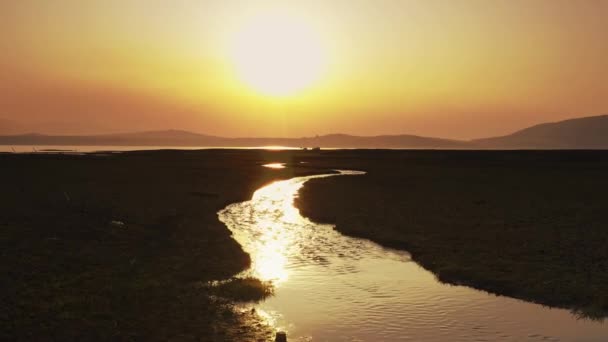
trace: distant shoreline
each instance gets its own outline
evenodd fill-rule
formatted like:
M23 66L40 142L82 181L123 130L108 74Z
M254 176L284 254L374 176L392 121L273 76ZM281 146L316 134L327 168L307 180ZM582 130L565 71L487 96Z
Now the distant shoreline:
M476 150L481 149L516 150L539 149L543 150L564 149L608 149L608 114L541 124L523 129L510 135L468 140L460 140L404 134L365 136L352 135L339 133L296 138L260 137L239 137L233 138L208 135L179 130L153 131L98 135L50 135L38 134L0 135L0 145L11 146L23 145L36 146L101 146L182 147L251 148L270 146L282 146L290 149L319 147L327 149L337 148L356 149L465 149Z
M243 147L233 146L176 146L116 145L26 145L0 145L0 154L5 153L72 153L82 154L89 153L111 153L130 152L153 151L172 151L221 150L251 150L274 151L297 151L302 150L302 148L286 146L247 146ZM470 152L481 151L494 151L498 152L513 151L545 151L549 152L553 151L557 152L562 151L603 151L608 150L608 148L585 148L575 149L553 148L540 148L536 149L528 148L514 148L510 149L492 148L370 148L322 147L321 151L337 151L341 150L350 151L456 151L466 151ZM313 154L316 151L308 150L307 153Z

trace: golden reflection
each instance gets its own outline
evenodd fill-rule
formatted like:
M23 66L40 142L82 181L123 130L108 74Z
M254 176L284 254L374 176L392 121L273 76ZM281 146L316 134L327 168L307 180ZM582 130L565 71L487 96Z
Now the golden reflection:
M255 241L250 241L250 246L245 247L252 256L252 272L254 276L267 281L272 281L277 285L289 279L289 271L287 267L289 255L297 255L297 237L291 229L286 229L286 225L298 224L302 219L298 210L293 205L293 199L303 184L302 182L292 182L278 181L257 191L252 198L255 210L255 223L257 235ZM283 167L283 164L275 163Z
M273 330L287 332L290 341L343 340L355 341L400 340L404 334L411 334L414 340L444 341L458 335L464 340L494 340L507 337L517 340L527 340L532 332L549 336L562 336L567 340L575 340L582 330L591 338L605 336L605 327L598 323L579 321L565 310L549 310L543 307L503 297L498 297L465 287L446 285L438 281L435 276L411 261L409 254L386 249L365 240L349 238L334 230L332 225L316 224L301 216L293 204L294 197L307 180L330 176L319 175L274 182L256 191L250 201L230 205L219 214L220 219L231 229L235 238L251 257L252 264L247 274L273 283L276 288L275 295L254 306L256 314ZM362 175L362 172L340 171L340 175ZM438 330L447 322L463 322ZM491 329L470 329L484 323ZM531 320L524 317L543 318ZM502 317L498 321L491 317Z
M256 147L253 148L256 149L260 148L265 150L274 151L293 150L297 150L300 148L286 146L270 145L266 146Z
M264 310L258 308L256 311L258 315L268 326L272 327L277 328L276 315L271 314Z
M284 163L271 163L267 164L261 165L268 168L277 169L282 169L286 167Z
M246 225L248 229L233 231L235 238L251 256L252 264L249 273L253 276L265 281L272 281L276 286L288 280L290 272L290 265L296 260L303 257L301 249L303 240L310 238L308 230L301 229L311 223L302 217L293 202L299 190L308 179L329 176L328 174L303 178L274 182L256 191L253 196L251 201L229 207L228 211L232 211L236 215L225 214L220 216L232 220L232 224L227 222L229 227L233 225L242 227ZM284 163L271 163L263 166L274 168L284 168ZM339 171L343 174L362 174L357 172Z
M257 246L257 249L252 269L255 276L263 280L272 281L275 283L280 283L288 279L288 272L286 269L287 258L284 251L287 246L288 242L281 234L276 234L275 229L269 229L267 235L260 238L260 242Z

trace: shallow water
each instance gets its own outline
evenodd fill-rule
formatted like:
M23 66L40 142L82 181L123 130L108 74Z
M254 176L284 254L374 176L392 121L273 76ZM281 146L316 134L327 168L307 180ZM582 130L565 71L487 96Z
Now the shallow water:
M608 323L578 319L566 310L553 309L505 297L496 296L466 287L442 284L430 273L411 261L408 253L387 249L369 241L345 236L334 230L332 225L316 224L301 216L293 204L294 197L307 180L331 175L295 178L270 184L258 190L250 201L230 205L219 213L219 217L233 233L235 238L252 257L252 266L248 274L273 282L276 287L276 295L254 306L260 314L277 329L287 331L289 341L499 341L608 341ZM343 176L355 176L362 173L342 171Z
M281 146L257 146L253 147L211 146L140 146L100 145L0 145L0 152L17 153L30 153L34 152L43 153L87 153L104 151L121 152L135 151L156 150L184 150L229 149L236 149L249 150L253 149L274 150L299 150L300 148Z

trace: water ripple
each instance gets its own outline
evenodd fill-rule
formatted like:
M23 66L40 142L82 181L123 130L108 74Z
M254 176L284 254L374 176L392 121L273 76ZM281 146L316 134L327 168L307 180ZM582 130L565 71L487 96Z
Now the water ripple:
M247 273L274 282L277 288L275 296L257 306L258 311L266 313L276 327L288 331L291 341L535 341L608 341L608 326L598 322L579 320L566 311L547 308L513 299L491 295L465 287L445 285L438 282L434 276L411 261L409 254L384 248L368 241L344 236L335 231L331 225L316 224L301 216L293 204L294 197L307 180L331 175L296 178L273 183L258 190L250 201L230 205L219 213L220 220L232 231L235 238L252 257L252 267ZM343 172L344 176L360 174L355 172Z

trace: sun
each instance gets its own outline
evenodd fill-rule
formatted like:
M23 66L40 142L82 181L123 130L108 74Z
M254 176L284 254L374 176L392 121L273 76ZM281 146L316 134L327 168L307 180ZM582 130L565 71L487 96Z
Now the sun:
M323 46L321 36L302 18L284 13L267 13L263 15L257 15L242 25L233 37L230 52L234 70L238 78L256 91L264 95L280 97L289 96L299 92L311 86L320 79L325 71L327 64L326 50Z

